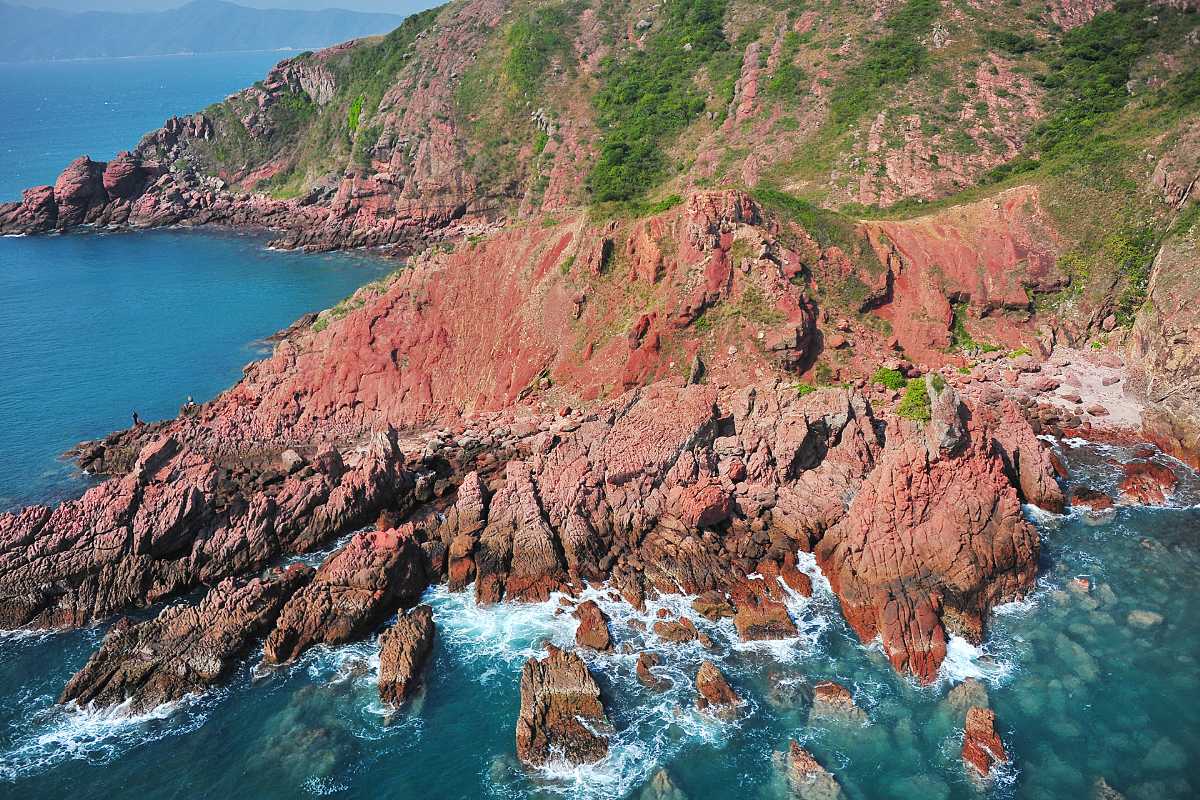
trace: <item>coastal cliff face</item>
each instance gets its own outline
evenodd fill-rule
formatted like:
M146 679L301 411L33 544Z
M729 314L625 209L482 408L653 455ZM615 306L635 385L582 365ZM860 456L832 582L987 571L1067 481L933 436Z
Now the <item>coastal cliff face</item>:
M0 208L0 232L33 234L81 227L230 224L273 227L286 247L391 246L411 256L401 270L283 332L271 354L213 402L79 447L78 463L107 479L75 501L0 515L0 627L75 628L204 588L199 606L171 605L137 626L122 621L64 693L62 700L146 708L215 682L260 639L266 662L286 663L313 646L363 639L400 614L386 645L385 700L401 703L417 685L433 634L428 611L410 611L431 583L473 593L478 604L542 601L602 582L635 607L660 594L694 594L749 641L797 635L784 598L813 591L796 554L811 552L861 641L879 640L892 666L925 684L936 681L952 635L980 643L993 608L1028 593L1036 581L1041 542L1020 506L1064 509L1055 466L1039 433L1101 429L1117 413L1059 383L1064 347L1086 348L1121 384L1122 352L1138 376L1147 432L1172 452L1195 455L1195 393L1161 390L1194 380L1195 203L1198 19L1190 4L1053 2L1030 18L1001 2L788 4L673 0L645 11L626 4L461 0L410 19L394 33L283 61L261 82L193 116L172 121L108 164L77 159L56 182ZM602 757L608 740L574 716L606 724L601 692L578 656L555 652L525 666L517 746L528 763ZM287 556L318 550L352 533L318 568L261 574ZM705 672L704 704L735 715L738 696ZM659 620L678 641L700 640L684 622ZM1129 43L1114 60L1092 45L1116 36ZM593 612L588 624L602 648L605 620Z

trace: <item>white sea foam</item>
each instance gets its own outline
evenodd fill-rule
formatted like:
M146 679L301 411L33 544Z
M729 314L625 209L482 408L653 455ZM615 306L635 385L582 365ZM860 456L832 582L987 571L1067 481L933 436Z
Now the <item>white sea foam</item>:
M128 714L128 703L106 709L82 708L74 705L54 706L34 712L28 722L31 729L16 736L11 747L0 754L0 780L10 781L46 770L64 761L83 760L95 764L107 763L136 747L165 738L194 731L204 724L212 708L219 702L220 693L211 693L203 696L189 695L178 701L162 705L142 714Z
M939 669L938 678L939 683L957 684L969 678L996 683L1006 678L1011 674L1014 665L1002 658L998 658L990 651L994 648L991 643L983 646L975 646L960 636L951 636L947 644L947 653Z

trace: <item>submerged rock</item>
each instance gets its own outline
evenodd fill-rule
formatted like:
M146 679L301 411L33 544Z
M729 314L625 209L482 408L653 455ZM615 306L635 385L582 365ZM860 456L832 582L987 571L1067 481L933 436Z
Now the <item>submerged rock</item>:
M578 655L548 645L548 655L542 659L531 658L525 663L520 681L521 705L516 728L516 749L521 761L532 766L543 766L549 762L561 760L571 764L596 762L608 755L608 723L599 687Z
M422 672L433 648L435 632L432 610L428 605L422 605L398 616L397 622L380 636L379 689L381 700L399 706L418 688L422 680Z
M266 634L288 597L311 578L312 569L297 564L280 573L243 582L230 578L213 587L197 605L180 604L169 606L153 619L133 626L123 619L110 630L99 649L65 687L58 701L103 707L122 706L126 713L137 714L192 693L202 692L223 679L256 637Z
M985 779L991 776L993 768L996 764L1006 762L1008 757L1003 744L995 729L995 713L988 708L973 707L967 712L962 750L962 759L977 776Z
M788 788L792 797L798 800L845 800L845 794L840 784L831 772L826 769L805 749L793 740L789 743L789 747L785 762Z
M649 652L644 652L639 655L636 664L636 674L640 682L645 686L655 691L664 691L670 688L672 684L670 680L657 676L651 671L652 667L662 666L662 659L657 653Z
M673 782L669 773L664 769L660 769L654 775L638 796L639 800L687 800L687 795L680 790Z
M858 706L849 690L835 682L827 681L816 684L813 688L813 698L810 716L845 723L865 724L867 720L866 712Z

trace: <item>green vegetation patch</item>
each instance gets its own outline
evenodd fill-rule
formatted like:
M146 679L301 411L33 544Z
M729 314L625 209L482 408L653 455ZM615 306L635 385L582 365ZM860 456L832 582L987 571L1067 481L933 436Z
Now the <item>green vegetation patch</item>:
M589 176L589 186L596 201L626 201L638 198L667 176L669 168L662 147L668 138L677 134L702 114L706 105L706 93L696 81L697 74L706 67L711 81L724 87L720 93L730 95L739 64L722 32L727 0L667 0L661 11L660 27L649 35L644 49L636 51L623 60L607 59L602 71L602 86L593 99L603 139L598 159Z
M899 370L890 368L880 367L872 376L872 382L892 390L898 390L906 386L906 380L903 374Z
M886 22L888 33L867 45L864 59L849 69L844 78L831 95L830 110L833 121L839 132L845 130L868 111L878 106L884 87L907 83L921 71L928 59L928 52L922 40L929 33L941 7L939 0L907 0Z
M908 381L905 393L896 409L897 415L903 418L919 422L926 422L930 421L932 414L930 398L923 378L915 378Z
M564 61L570 56L571 42L568 34L580 10L573 4L535 8L509 26L505 39L509 50L502 64L503 74L516 93L523 97L535 96L540 89L551 61L557 56Z

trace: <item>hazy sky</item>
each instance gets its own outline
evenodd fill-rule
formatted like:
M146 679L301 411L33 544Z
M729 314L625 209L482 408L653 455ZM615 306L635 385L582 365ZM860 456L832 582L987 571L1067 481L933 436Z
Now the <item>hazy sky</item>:
M261 8L321 9L326 8L341 8L364 11L382 11L400 14L408 14L442 4L436 0L230 0L240 5ZM109 10L132 11L161 10L185 5L186 0L6 0L15 4L36 7L54 8L68 10Z

